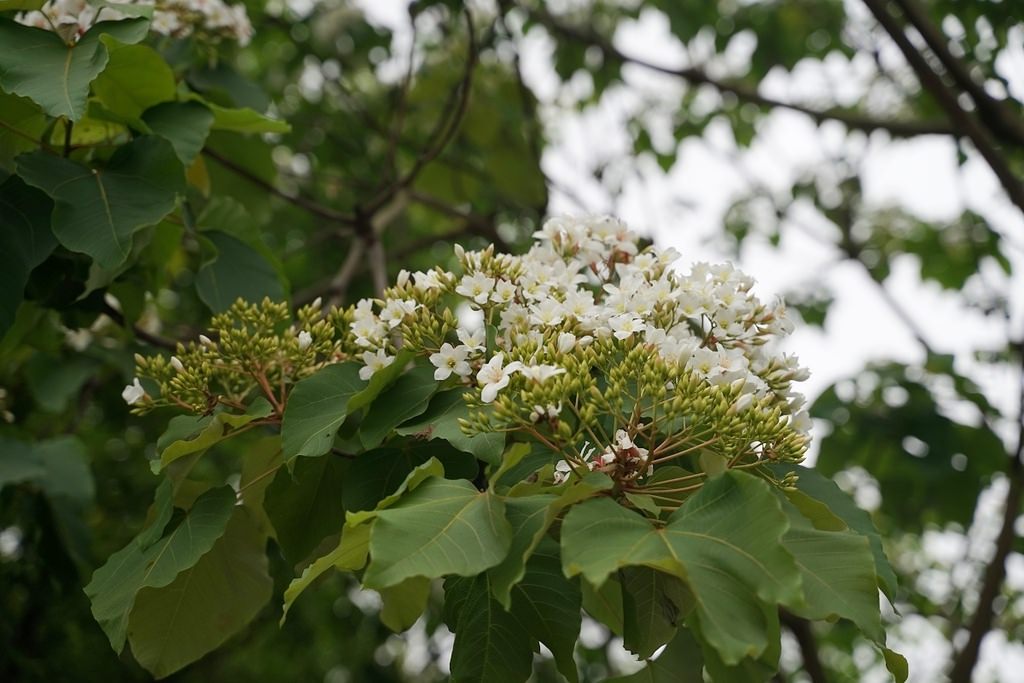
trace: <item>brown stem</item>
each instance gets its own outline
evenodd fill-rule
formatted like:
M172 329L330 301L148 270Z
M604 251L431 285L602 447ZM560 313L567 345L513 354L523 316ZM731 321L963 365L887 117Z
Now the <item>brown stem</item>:
M829 680L819 656L818 645L809 621L796 616L785 610L779 609L780 620L794 636L798 644L804 664L804 670L813 683L825 683Z

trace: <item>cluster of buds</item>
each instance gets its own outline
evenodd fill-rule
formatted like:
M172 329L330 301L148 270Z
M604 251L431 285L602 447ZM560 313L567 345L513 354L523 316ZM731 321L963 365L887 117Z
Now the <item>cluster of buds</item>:
M266 302L258 307L241 303L215 321L218 342L183 347L170 362L150 358L143 370L161 384L162 399L199 410L242 404L261 391L276 409L285 403L289 385L329 362L357 362L363 381L398 360L432 366L440 389L460 389L471 411L462 425L467 434L503 432L551 453L550 477L557 483L590 470L606 473L625 491L652 490L647 482L661 465L689 468L675 478L699 477L726 467L758 467L766 462L799 461L807 449L810 420L794 384L807 376L794 357L776 352L772 343L792 330L781 302L765 305L752 293L753 281L729 265L696 264L685 274L670 267L679 254L639 245L639 239L614 217L548 220L528 253L517 255L454 248L455 268L401 274L380 299L364 299L347 308L321 311L318 304L299 310L297 323L288 325L286 308ZM126 389L126 400L155 405L137 384Z
M252 39L253 31L245 6L240 3L230 6L222 0L127 0L117 3L100 3L87 0L49 0L40 9L18 14L15 20L23 24L57 32L70 43L83 36L95 22L102 20L117 20L136 15L128 10L130 5L152 7L151 31L179 39L197 34L209 39L231 39L244 46ZM118 4L125 5L124 12L116 8Z

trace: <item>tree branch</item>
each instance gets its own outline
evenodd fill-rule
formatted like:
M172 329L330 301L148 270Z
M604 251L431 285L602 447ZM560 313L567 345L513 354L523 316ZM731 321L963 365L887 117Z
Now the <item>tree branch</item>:
M952 54L947 45L945 37L937 25L931 21L925 10L917 0L896 0L908 22L915 28L952 78L959 87L969 93L977 107L980 118L991 130L1005 142L1024 147L1024 124L1018 115L1011 111L1004 101L997 100L986 92L983 86L973 78L965 65Z
M426 166L444 151L455 135L467 110L473 77L478 58L478 49L473 18L467 5L463 9L467 27L467 55L462 78L458 87L453 93L429 138L427 148L418 156L411 169L405 174L385 187L365 205L364 211L371 215L387 203L397 192L410 186ZM450 106L454 101L454 112Z
M677 77L696 85L709 85L721 92L727 92L746 102L765 107L787 109L805 114L818 123L831 120L841 122L850 129L869 133L878 130L884 130L896 137L911 137L923 135L956 135L957 131L944 121L917 121L883 120L838 108L818 109L761 95L755 87L736 82L713 78L700 67L690 67L676 68L660 65L622 53L607 39L591 30L569 26L544 9L531 9L518 5L529 15L553 32L600 49L604 56L621 63L633 64L660 73Z
M978 605L971 619L968 629L968 640L964 647L955 655L949 678L951 683L970 683L973 671L979 657L981 644L986 634L991 630L995 617L994 604L1002 589L1006 576L1006 561L1012 550L1016 536L1015 525L1020 512L1024 487L1024 340L1021 349L1019 423L1017 447L1008 467L1009 486L1005 503L1002 522L992 559L986 567L978 600Z
M177 342L173 340L157 335L148 332L137 325L129 325L126 320L124 314L109 304L104 302L102 312L118 325L129 330L139 339L153 346L173 351L177 348Z
M957 98L958 94L946 86L924 57L913 45L894 16L889 12L887 0L862 0L885 31L896 44L924 87L944 110L959 133L969 138L997 177L1011 201L1024 213L1024 185L1017 179L1000 153L989 131L959 105Z
M828 678L818 654L818 645L809 621L794 615L786 610L780 609L780 620L794 636L798 644L804 664L804 670L813 683L828 683Z
M218 163L262 189L320 218L347 226L352 227L358 223L355 216L339 212L302 196L288 194L226 157L206 146L203 150L204 155L217 161Z

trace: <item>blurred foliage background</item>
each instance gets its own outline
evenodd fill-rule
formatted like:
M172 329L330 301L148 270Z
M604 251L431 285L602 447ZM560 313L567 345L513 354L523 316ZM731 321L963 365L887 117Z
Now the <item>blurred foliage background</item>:
M188 178L204 209L140 232L126 265L109 271L61 247L25 275L24 296L5 281L0 346L0 679L13 681L147 680L130 656L116 657L92 617L82 588L95 567L140 530L157 482L147 466L164 417L131 418L120 396L136 352L154 352L202 332L205 320L239 296L349 302L378 291L400 271L427 268L449 257L451 242L520 251L551 208L598 209L592 195L614 204L636 178L670 174L688 140L730 136L728 164L745 174L744 154L770 133L769 118L784 110L820 126L831 142L820 161L770 184L753 178L732 202L713 244L740 259L750 243L781 247L793 232L822 244L838 263L858 269L919 350L871 365L815 395L817 466L871 507L899 576L893 643L911 659L911 680L1000 680L996 659L1019 661L1024 629L1024 542L1015 523L1021 507L1020 398L1006 395L1019 382L1022 332L1020 279L1024 157L1022 103L1024 19L1018 2L982 0L717 0L429 2L247 1L256 34L250 46L209 53L186 41L159 44L179 80L213 103L268 113L292 125L287 133L212 132ZM252 627L172 680L443 681L449 636L434 617L400 638L381 625L375 595L359 593L339 573L299 602L280 628L280 599L271 600ZM964 168L981 166L992 180L994 212L967 208L952 221L864 201L867 168L855 152L867 145L927 137L953 141ZM882 670L874 652L840 624L813 632L796 622L787 640L780 680L867 680ZM893 272L909 265L918 282L931 283L994 331L984 345L954 354L915 324L915 304L890 285ZM0 95L0 181L13 171L13 159L49 135L12 96ZM587 138L593 162L572 169L583 190L566 183L557 153L567 121L584 120L616 107L620 125ZM611 635L585 631L580 652L594 681L631 670ZM825 327L842 295L811 281L788 297L808 326ZM789 97L772 85L780 75L837 63L837 80L856 72L856 87L838 81ZM674 48L633 53L621 38L639 23L664 27L657 40ZM27 473L5 465L3 455L30 448L41 467ZM278 599L291 574L282 556L272 569ZM103 130L81 145L117 144L117 130ZM541 657L536 680L556 680L552 664ZM259 444L236 438L220 455ZM671 88L640 88L649 76ZM0 214L0 231L13 229L10 214ZM382 12L396 18L402 30L378 20ZM981 387L978 376L1003 378Z

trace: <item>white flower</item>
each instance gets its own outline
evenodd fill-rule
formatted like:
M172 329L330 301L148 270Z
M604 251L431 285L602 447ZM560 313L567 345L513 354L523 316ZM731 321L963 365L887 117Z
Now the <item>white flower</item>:
M568 461L565 460L561 460L556 463L553 478L554 485L560 484L566 481L573 470Z
M625 340L635 333L643 331L644 324L641 318L631 313L624 313L622 314L613 316L608 320L608 324L613 333L614 337L621 340Z
M200 343L206 346L213 346L214 342L208 337L206 335L200 334L198 338L199 338Z
M393 356L388 356L383 349L379 349L375 352L367 351L362 354L362 358L365 364L365 366L359 370L359 377L363 380L369 380L375 372L389 366L395 359Z
M500 390L508 385L512 374L521 368L521 363L515 361L504 366L504 352L499 352L480 368L477 374L478 384L482 387L481 400L486 403L493 402Z
M133 383L126 386L123 390L121 395L122 397L128 405L134 405L143 400L146 395L146 391L142 386L139 379L137 377L133 379Z
M548 379L566 372L565 368L559 367L552 365L543 364L541 365L524 365L520 368L520 372L526 377L534 381L543 383Z
M489 296L495 285L495 279L488 277L482 273L476 273L472 275L467 275L463 277L460 283L456 288L455 292L471 299L478 304L485 304L488 300Z
M312 343L312 335L307 331L303 330L298 333L298 345L299 349L303 351L307 349Z
M486 339L484 328L478 328L471 331L459 327L456 332L457 337L461 343L467 347L468 351L474 352L484 351Z
M564 318L564 311L561 303L556 300L551 298L547 298L542 301L531 309L530 322L538 326L549 327L558 325Z
M491 300L496 303L502 303L506 304L512 302L516 295L517 287L513 282L503 279L499 279L491 296Z
M453 372L460 377L466 377L472 372L467 359L469 349L463 345L455 347L446 342L442 345L437 353L432 354L429 358L430 362L437 368L434 373L434 380L441 381L448 379Z
M406 316L412 314L421 305L412 299L407 300L389 299L386 304L380 315L380 320L388 325L392 329L396 327L404 320Z
M442 284L436 271L431 270L426 272L417 272L413 274L416 289L422 291L427 291L442 288Z
M175 371L180 372L184 371L184 367L181 361L175 356L170 356L170 364Z

